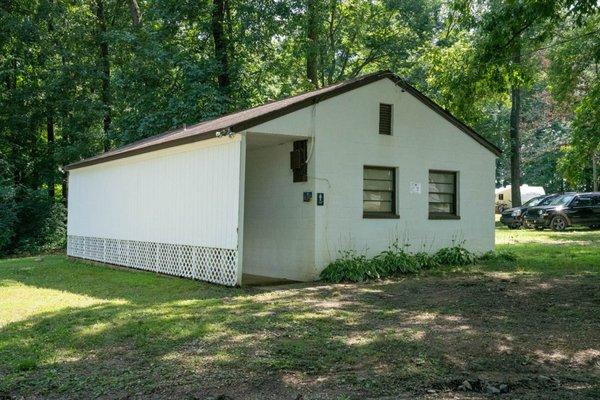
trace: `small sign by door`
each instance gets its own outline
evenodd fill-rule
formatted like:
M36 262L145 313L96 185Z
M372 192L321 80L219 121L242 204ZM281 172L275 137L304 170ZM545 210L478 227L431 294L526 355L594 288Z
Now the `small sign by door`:
M324 204L324 193L317 193L317 205L319 206L323 206Z

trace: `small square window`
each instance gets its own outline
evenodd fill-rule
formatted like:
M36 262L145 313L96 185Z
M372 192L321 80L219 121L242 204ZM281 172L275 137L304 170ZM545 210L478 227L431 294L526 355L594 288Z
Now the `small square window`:
M392 135L392 112L393 108L391 104L380 103L379 108L379 134L384 135Z
M429 170L429 193L428 197L429 205L429 219L459 219L457 202L458 182L457 172L445 171Z
M363 218L397 218L396 211L396 189L395 168L381 167L375 167L365 166L363 174Z

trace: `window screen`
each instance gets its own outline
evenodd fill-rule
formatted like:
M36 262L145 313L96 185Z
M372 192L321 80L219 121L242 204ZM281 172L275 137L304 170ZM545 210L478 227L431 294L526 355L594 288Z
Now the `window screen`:
M386 135L392 135L392 104L385 104L381 103L379 106L379 134Z
M456 195L457 191L457 176L456 172L440 171L429 171L429 213L430 217L442 216L457 216L457 199Z
M376 167L371 167L365 166L363 177L363 212L365 216L391 215L395 213L395 172L394 168Z

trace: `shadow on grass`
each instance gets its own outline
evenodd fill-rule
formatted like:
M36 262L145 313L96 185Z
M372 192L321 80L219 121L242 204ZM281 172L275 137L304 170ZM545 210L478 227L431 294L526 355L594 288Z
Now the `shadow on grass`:
M453 379L476 376L505 381L518 376L543 374L558 376L565 382L577 382L580 389L550 388L585 397L598 388L593 380L600 354L598 305L600 301L598 276L538 279L528 278L503 279L484 276L419 277L375 284L339 285L300 285L281 289L231 289L141 272L123 271L68 261L63 257L47 257L40 264L28 259L0 263L0 287L23 286L22 290L51 289L59 296L65 293L95 298L95 305L69 306L27 316L0 328L0 391L19 396L58 397L118 397L195 398L224 394L237 398L294 398L297 393L318 393L320 398L380 396L406 392L420 395L428 387L438 387ZM514 391L524 390L515 384Z

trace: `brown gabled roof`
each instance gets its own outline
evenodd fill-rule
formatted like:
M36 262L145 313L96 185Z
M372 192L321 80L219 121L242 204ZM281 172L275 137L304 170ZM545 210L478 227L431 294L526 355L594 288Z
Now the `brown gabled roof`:
M65 169L70 170L153 151L204 140L216 137L218 132L239 132L289 113L368 84L386 78L390 79L403 89L407 91L458 128L470 136L497 156L501 155L501 150L455 117L450 113L396 75L389 71L380 71L287 98L226 115L187 127L170 131L144 139L105 153L67 165Z

